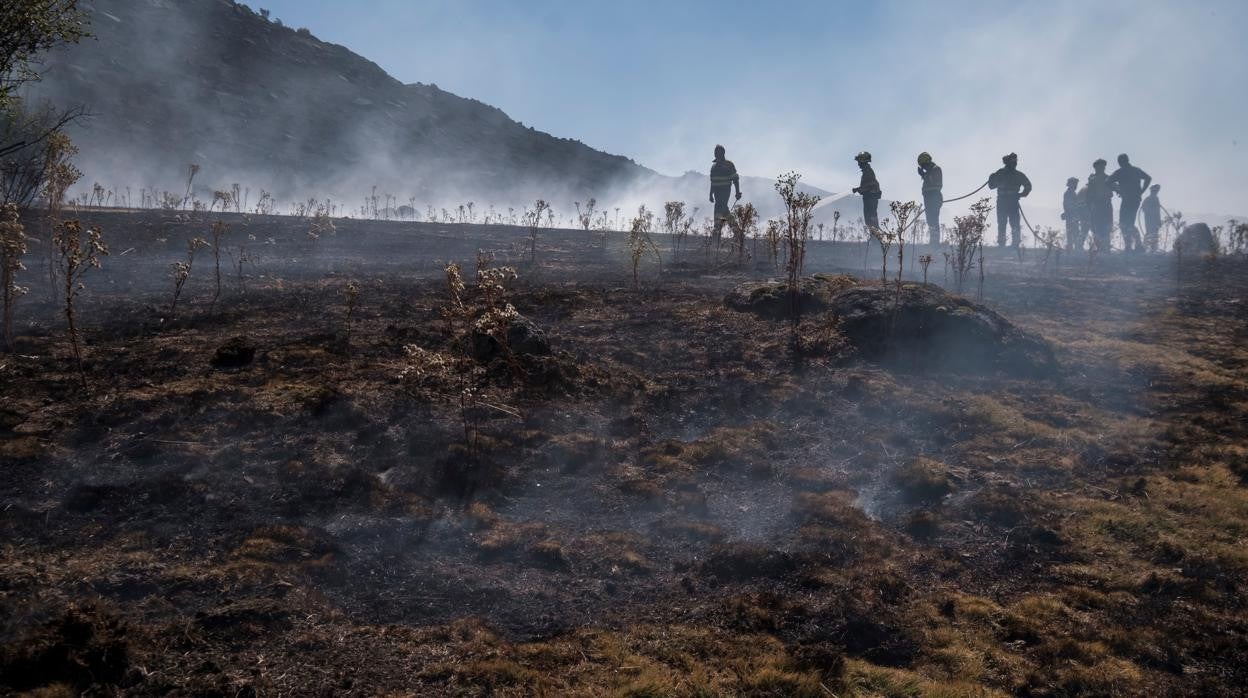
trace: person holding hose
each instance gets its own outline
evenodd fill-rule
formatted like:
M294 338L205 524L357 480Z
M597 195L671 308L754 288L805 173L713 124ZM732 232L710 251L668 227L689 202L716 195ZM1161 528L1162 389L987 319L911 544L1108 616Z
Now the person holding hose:
M1008 221L1012 231L1012 247L1017 248L1021 245L1020 206L1020 199L1029 195L1033 186L1026 175L1017 169L1018 156L1013 152L1002 158L1004 166L989 176L988 187L997 190L997 219L998 247L1004 247L1006 240L1006 226Z
M879 225L878 212L878 205L882 195L882 190L871 165L871 154L865 150L854 157L861 170L861 176L860 185L852 189L852 193L862 195L864 211L863 215L864 223L871 229L878 230Z
M929 243L934 246L939 246L941 234L940 225L940 213L942 205L943 174L941 168L935 164L931 155L925 151L918 155L918 173L922 180L922 192L929 236Z

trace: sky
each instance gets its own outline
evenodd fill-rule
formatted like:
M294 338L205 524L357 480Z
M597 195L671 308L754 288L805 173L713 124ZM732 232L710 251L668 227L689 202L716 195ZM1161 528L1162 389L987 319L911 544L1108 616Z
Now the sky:
M722 142L742 173L771 178L795 170L810 184L841 193L856 185L858 173L852 157L861 150L871 151L886 198L921 199L914 157L928 150L944 170L946 199L973 190L1001 165L1001 155L1017 151L1020 168L1034 181L1033 204L1058 209L1066 177L1087 178L1093 159L1127 153L1162 186L1161 198L1171 210L1248 215L1248 169L1241 161L1248 144L1248 54L1243 45L1248 3L1241 0L1178 2L1104 0L1100 2L826 1L753 2L546 0L359 0L261 0L277 19L360 53L403 82L422 82L491 104L526 125L624 156L665 174L708 170L713 145Z

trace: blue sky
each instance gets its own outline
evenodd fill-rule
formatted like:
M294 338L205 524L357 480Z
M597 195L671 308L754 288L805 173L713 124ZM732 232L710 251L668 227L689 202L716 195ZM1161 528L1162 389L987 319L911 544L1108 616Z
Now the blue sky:
M1066 176L1086 177L1092 160L1126 151L1163 186L1163 202L1186 211L1248 213L1248 163L1242 162L1248 140L1248 54L1241 40L1248 23L1248 3L1238 0L1187 3L1113 0L1101 2L774 2L651 2L440 0L430 2L297 0L257 2L290 26L306 26L321 39L345 45L405 82L425 82L496 106L527 125L629 157L667 174L706 169L713 144L723 142L743 173L769 177L793 168L813 184L841 192L853 185L857 174L851 157L862 148L873 152L886 197L918 198L914 155L928 149L945 169L946 196L973 189L1013 150L1036 185L1035 205L1058 206Z

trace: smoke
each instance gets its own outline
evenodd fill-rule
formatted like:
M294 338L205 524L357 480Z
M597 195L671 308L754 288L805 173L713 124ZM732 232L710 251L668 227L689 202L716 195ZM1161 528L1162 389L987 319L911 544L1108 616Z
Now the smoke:
M711 145L722 141L743 174L758 176L745 193L768 217L779 211L769 184L780 173L795 169L820 190L845 193L857 182L854 153L870 149L887 199L920 199L914 155L929 150L944 169L946 198L970 192L1013 150L1036 187L1025 207L1034 225L1056 225L1064 181L1068 176L1086 177L1093 159L1126 152L1162 186L1162 201L1172 210L1234 213L1248 180L1235 161L1245 95L1224 89L1248 77L1234 32L1248 10L1226 2L1195 11L1158 4L1008 6L963 2L936 6L892 3L852 11L800 5L778 14L753 11L716 31L693 31L698 8L682 8L656 28L642 9L529 15L508 9L434 8L424 22L410 21L402 6L350 16L304 4L276 7L292 26L307 22L328 40L357 37L351 27L376 28L375 39L349 45L404 79L448 81L453 90L504 107L511 114L668 173L707 169ZM374 188L400 205L520 209L539 198L551 201L565 222L577 200L627 212L675 199L706 208L705 179L668 176L530 129L497 109L424 84L402 85L348 50L261 20L245 8L198 0L174 5L95 1L96 40L49 59L49 77L36 93L63 103L86 104L100 116L74 133L82 147L83 187L167 189L181 195L187 163L201 164L199 196L240 183L256 201L262 188L283 201L332 198L352 214ZM945 220L964 211L970 199L945 207ZM592 48L581 62L564 60L578 48ZM646 39L680 37L644 51Z

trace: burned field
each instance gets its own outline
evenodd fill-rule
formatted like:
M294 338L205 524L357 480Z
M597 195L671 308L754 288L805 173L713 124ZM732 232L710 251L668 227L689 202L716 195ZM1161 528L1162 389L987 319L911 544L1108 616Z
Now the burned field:
M697 247L633 277L622 237L546 230L531 249L524 229L350 222L312 240L298 219L226 217L222 296L216 303L212 252L200 251L175 313L168 269L210 225L147 214L100 214L112 253L84 283L85 392L51 294L38 281L20 309L16 351L0 358L0 687L61 693L584 695L833 695L1154 694L1237 695L1248 682L1247 562L1248 267L1238 258L1188 260L1178 275L1172 257L1115 258L1041 266L1039 258L989 257L983 304L1044 345L1017 362L955 362L983 346L951 344L894 317L885 331L812 306L799 325L730 307L724 300L739 285L776 272L719 268ZM854 294L953 308L957 302L908 275L901 292L863 271L863 244L811 245L806 267L841 303ZM473 330L490 311L507 315L509 347ZM478 249L519 276L485 273L485 289L474 272ZM462 291L445 278L450 261L462 268Z

